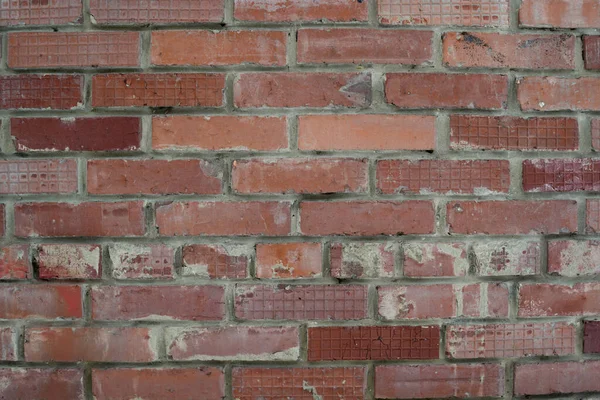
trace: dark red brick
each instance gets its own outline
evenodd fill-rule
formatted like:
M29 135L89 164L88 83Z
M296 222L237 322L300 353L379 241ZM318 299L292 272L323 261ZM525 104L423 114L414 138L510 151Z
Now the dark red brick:
M83 80L81 76L69 75L9 75L11 76L0 76L0 109L55 109L66 110L74 108L78 108L82 106L82 88Z
M600 353L600 321L585 321L584 324L583 350L584 353Z

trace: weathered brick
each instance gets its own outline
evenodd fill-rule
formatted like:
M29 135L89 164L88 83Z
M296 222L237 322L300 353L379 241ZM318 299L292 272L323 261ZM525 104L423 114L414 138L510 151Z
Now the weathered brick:
M363 278L386 278L394 276L394 258L396 252L392 243L377 243L356 242L352 243L332 243L329 251L330 257L330 272L332 277L340 279Z
M0 236L3 236L5 233L5 228L6 230L5 223L6 219L5 214L5 206L4 204L0 204Z
M139 53L140 47L139 32L106 32L20 32L8 34L8 66L12 68L47 68L72 67L138 67L140 58Z
M66 110L82 107L82 88L83 80L81 76L73 75L8 75L0 77L0 109L49 109Z
M574 361L570 362L541 363L521 364L515 365L514 386L515 395L535 395L584 392L595 392L600 390L600 381L598 378L598 371L600 371L600 361L595 361L577 362Z
M0 360L5 361L17 361L18 348L17 337L15 329L11 327L2 327L0 330ZM3 394L0 388L0 396L4 395Z
M39 279L99 279L102 275L102 251L101 246L97 245L81 244L42 244L38 246L35 258L37 264Z
M342 327L331 326L327 327L308 327L308 361L358 360L390 360L413 359L438 359L440 342L440 326L346 326Z
M0 247L0 280L26 279L31 277L29 257L29 245L16 244L14 245L9 245ZM3 231L3 218L0 216L0 231Z
M473 262L475 270L475 274L481 276L499 276L514 275L518 276L539 274L541 270L541 264L542 260L540 243L537 241L516 240L508 240L485 242L477 242L472 245Z
M0 287L0 319L73 319L82 318L82 295L80 286L54 285L42 285L13 284L13 285Z
M92 237L97 236L140 236L144 234L145 228L143 210L143 202L138 201L130 202L91 202L75 204L65 203L23 203L15 205L15 235L21 237L36 236Z
M299 63L346 63L401 64L418 65L432 61L432 32L426 31L386 30L366 29L303 29L298 32L297 57Z
M169 246L161 244L138 245L120 243L109 246L109 254L112 264L112 276L116 279L172 279L174 276L174 265L175 249Z
M82 2L79 0L58 0L44 1L32 0L12 1L8 0L0 3L0 26L18 26L41 25L50 25L79 24L83 21L82 14Z
M253 285L237 285L235 299L235 314L237 318L245 320L265 320L269 319L280 320L355 320L367 318L367 285L314 285L310 286L290 285L263 285L259 286Z
M432 233L434 228L434 210L431 201L370 201L304 202L300 203L301 230L305 235L385 235L418 234Z
M586 202L586 231L589 233L593 233L600 232L600 200L595 200L587 199Z
M552 234L577 232L577 205L575 201L565 200L528 201L511 200L507 201L452 201L447 204L447 220L450 233L467 234Z
M234 102L236 107L245 108L273 107L368 107L371 103L371 75L367 73L241 73L234 84Z
M505 283L491 283L469 284L462 286L456 285L455 290L457 302L458 314L466 317L483 318L487 317L494 318L507 318L509 313L509 286Z
M504 367L499 364L449 364L447 365L378 365L375 370L375 394L377 398L386 399L446 398L489 397L504 396Z
M193 116L173 115L175 116L153 117L152 145L155 150L248 150L265 151L286 149L288 145L286 129L286 117L234 116Z
M414 277L435 277L440 276L455 277L468 275L469 263L467 256L467 248L465 244L457 242L451 243L417 243L403 243L403 271L405 276Z
M600 241L596 240L553 240L548 243L548 272L556 275L572 277L583 275L595 275L600 273Z
M200 31L152 31L151 63L155 65L228 65L249 63L267 66L281 66L286 64L286 33L282 31L215 31L204 30Z
M600 313L600 283L594 282L589 283L561 284L522 284L519 289L519 316L524 317L561 316L581 316L594 315Z
M509 27L509 0L453 0L379 0L378 5L378 11L379 21L384 24L417 25L463 25Z
M184 246L182 252L183 262L183 266L180 272L182 276L192 276L211 279L227 279L246 278L252 251L248 246L227 244L223 245L208 245L197 244L193 245Z
M600 110L600 79L593 77L582 77L572 78L552 77L533 76L529 77L522 77L517 81L518 91L518 98L522 111L553 111L564 110L575 111L579 110L584 111L588 110L592 111L596 111Z
M435 116L413 115L337 115L300 115L299 120L298 147L302 150L356 150L360 151L381 150L433 150L435 146Z
M585 68L589 70L600 70L600 36L583 36L584 56L584 60Z
M446 328L446 353L453 358L510 358L536 356L551 356L575 354L576 331L574 325L560 322L552 323L541 323L537 324L531 323L475 325L453 325Z
M95 362L110 362L145 363L158 360L157 340L158 330L142 327L43 327L41 328L26 328L25 333L25 360L29 362L76 362L80 361Z
M527 192L562 192L585 191L600 191L600 160L587 159L532 159L524 160L522 166L523 189Z
M566 151L578 149L578 123L576 119L560 117L554 118L541 118L535 117L525 118L506 116L451 115L450 120L450 147L454 150L554 150Z
M210 161L185 159L181 160L165 160L109 159L96 159L87 162L87 191L92 194L149 194L153 195L166 194L221 194L221 182L223 172L218 164Z
M600 353L600 321L584 321L583 351L585 354L596 353Z
M165 333L167 349L167 356L171 359L180 361L189 360L227 360L270 361L290 361L297 360L299 356L298 327L265 327L231 326L229 327L182 328L167 328Z
M12 160L0 161L0 194L30 194L53 193L76 193L78 184L77 179L77 161L74 159L44 159L42 160Z
M433 73L387 73L386 77L385 88L386 101L400 108L465 108L498 109L506 108L508 101L508 81L506 75L484 74L455 74Z
M509 34L501 33L466 32L450 32L443 35L443 60L446 65L453 67L511 68L530 69L575 69L575 36L567 34L555 35Z
M475 194L482 195L498 193L507 193L510 186L510 168L508 160L379 160L377 164L377 189L384 194L405 193L426 194L432 192L451 194Z
M309 278L321 276L322 268L322 247L321 243L301 243L261 243L256 245L256 278Z
M219 320L223 318L225 311L224 288L220 286L101 286L91 288L91 303L92 319L97 320L192 320L196 321Z
M367 2L359 2L352 0L323 0L316 2L309 0L235 0L234 11L234 18L238 20L273 22L312 21L317 21L324 20L336 22L366 21L368 16Z
M594 118L591 122L591 133L592 145L592 149L597 152L600 151L600 118Z
M234 160L232 170L232 189L240 193L325 193L366 192L368 188L368 163L366 159L328 158L315 158L269 159L254 159Z
M147 2L139 0L90 0L90 10L93 23L100 24L162 24L208 22L222 22L224 14L224 0L198 0L194 1L178 0L171 0L167 3L159 1Z
M223 74L181 73L159 74L145 73L143 74L104 74L94 75L92 79L92 106L99 107L220 107L223 103L223 93L225 81Z
M156 211L156 221L160 234L169 236L208 235L288 235L290 231L290 202L267 202L249 201L247 202L176 202L158 205Z
M50 368L17 368L0 368L0 379L5 383L0 389L0 396L6 399L61 399L84 400L83 377L83 371L70 368L66 369Z
M596 0L523 0L519 12L519 22L521 26L532 27L575 28L600 28L600 6Z
M126 368L92 369L92 394L96 399L111 400L120 400L126 398L135 398L151 400L185 398L220 399L224 396L224 373L220 368L212 367L201 367L197 368Z
M308 396L329 397L351 400L359 400L364 398L366 382L366 376L364 367L344 367L322 368L315 367L305 368L281 368L235 367L232 372L233 397L240 400L255 399L270 399L279 398L302 399Z
M141 132L140 117L91 117L73 118L12 118L10 130L17 151L130 151L139 149Z

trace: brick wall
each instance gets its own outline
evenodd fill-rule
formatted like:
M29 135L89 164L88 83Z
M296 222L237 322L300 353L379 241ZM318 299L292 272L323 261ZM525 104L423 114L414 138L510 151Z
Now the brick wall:
M0 7L1 64L0 71L0 399L359 399L501 397L579 398L600 393L600 237L600 47L600 0L1 0Z

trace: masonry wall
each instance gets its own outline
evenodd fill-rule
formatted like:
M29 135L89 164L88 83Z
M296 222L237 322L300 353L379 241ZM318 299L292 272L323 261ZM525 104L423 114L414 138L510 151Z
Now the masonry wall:
M0 280L0 397L7 399L366 399L480 397L596 398L600 392L600 238L600 74L600 0L75 0L1 0L0 9L1 62L0 67Z

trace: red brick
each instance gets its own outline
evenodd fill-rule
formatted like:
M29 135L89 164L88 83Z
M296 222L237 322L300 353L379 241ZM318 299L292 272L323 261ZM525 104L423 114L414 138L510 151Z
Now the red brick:
M391 243L377 243L356 242L352 243L332 243L329 251L330 257L330 272L332 277L340 279L363 278L386 278L395 276L394 268L395 246Z
M560 322L552 323L527 324L523 323L513 324L468 325L461 326L457 325L447 327L446 334L446 354L453 358L507 358L537 356L553 356L570 355L575 353L576 330L574 325Z
M428 201L408 200L410 201L370 201L302 202L300 206L301 224L301 231L307 235L364 235L369 236L382 235L421 234L432 233L434 228L434 211L432 203Z
M585 191L600 191L600 160L588 159L529 159L523 161L523 189L527 192L562 192Z
M309 0L235 0L234 11L234 18L238 20L276 22L307 21L320 21L324 20L336 22L367 21L368 15L367 2L358 2L354 0L323 0L316 2Z
M432 192L451 194L473 194L484 195L498 193L507 193L510 186L510 166L508 160L379 160L377 164L377 187L379 191L386 194L405 193L426 194Z
M542 234L552 234L577 232L577 205L575 201L568 200L544 201L528 201L510 200L508 201L476 201L450 202L447 206L447 221L450 233L465 234L529 234L533 233Z
M600 232L600 200L595 200L588 199L586 202L586 232L593 233Z
M139 54L140 44L138 32L106 32L24 32L12 33L8 35L8 67L13 68L46 68L69 67L139 67Z
M509 0L465 0L379 0L378 5L379 21L384 24L419 25L464 25L509 27Z
M375 397L383 399L447 398L488 397L499 397L504 395L504 366L497 364L449 364L445 365L380 365L375 368Z
M156 361L158 357L157 349L158 335L157 330L143 327L48 327L44 328L28 328L25 332L25 360L29 362L76 362L80 361L95 362L126 362L131 363Z
M46 25L61 25L82 22L82 4L80 0L55 0L46 2L35 0L26 0L22 1L5 1L0 6L0 26Z
M583 351L583 353L588 354L594 354L600 353L600 321L584 321Z
M371 75L367 73L244 73L239 75L234 84L234 102L236 107L246 108L251 107L367 107L371 104L372 95L371 90Z
M0 287L0 318L5 319L23 319L27 318L38 319L74 319L82 317L82 296L80 286L54 285L42 285L12 284L14 285Z
M0 360L5 361L16 361L17 359L18 348L17 337L15 330L11 327L2 327L0 330ZM0 396L4 395L3 394L0 388Z
M600 70L600 36L583 36L584 60L585 68L589 70Z
M246 246L225 244L226 245L207 245L197 244L193 245L184 246L182 251L183 257L183 266L180 272L182 276L192 276L210 279L227 279L246 278L249 263L253 251Z
M265 243L256 245L256 278L308 278L321 276L322 268L322 254L321 243Z
M455 288L451 285L445 284L441 285L390 286L378 287L378 313L384 320L405 319L451 318L458 315L457 305L455 301Z
M510 34L498 33L469 32L450 32L443 35L443 60L446 65L453 67L515 68L528 69L575 69L575 36L566 34L556 35Z
M121 320L125 321L136 320L191 320L195 321L218 320L222 319L225 313L224 288L219 286L101 286L91 288L91 298L92 320Z
M140 121L139 117L85 117L83 118L12 118L10 131L17 151L127 151L139 149L141 132Z
M83 377L83 371L75 369L37 368L2 368L0 371L0 379L5 383L0 389L0 397L7 399L63 399L84 400Z
M600 6L596 0L523 0L519 12L519 22L521 26L534 27L569 28L600 28Z
M522 110L527 111L536 110L540 111L575 110L587 110L596 111L600 110L600 79L593 77L563 78L557 77L532 77L522 77L518 82L518 98Z
M418 65L432 60L432 32L426 31L387 30L365 29L303 29L298 32L297 57L299 63L348 63L401 64Z
M565 284L524 284L520 286L519 293L519 316L524 317L559 316L583 316L592 315L600 313L600 283L592 282L587 283Z
M94 75L92 79L92 106L97 107L212 107L220 107L223 103L223 93L225 81L223 74L181 73L159 74L146 73L142 74L106 74Z
M600 361L595 361L577 362L573 361L571 362L541 363L521 364L515 366L514 389L516 395L535 395L565 393L595 392L600 390L600 381L598 378L598 371L600 371Z
M440 326L346 326L342 327L331 326L327 327L308 327L308 361L348 360L390 360L413 359L438 359L440 342Z
M508 81L506 75L483 74L455 74L433 73L386 73L385 92L387 102L401 108L464 108L497 109L506 108L508 100Z
M256 286L250 285L237 285L235 300L235 314L237 318L244 320L265 320L269 319L280 320L357 320L367 318L367 285L318 285L306 286L281 284L277 286L267 285Z
M81 76L71 75L7 75L0 77L0 109L59 109L66 110L76 108L82 107L82 88L83 80Z
M455 291L458 302L463 309L457 313L460 316L482 318L488 317L493 318L508 318L509 309L509 288L507 284L503 283L491 283L471 284L460 286L455 284Z
M548 272L556 275L572 277L583 275L593 275L600 274L600 241L596 240L553 240L548 243Z
M211 399L219 399L224 398L224 374L220 368L212 367L201 367L197 368L126 368L92 369L92 393L95 399L112 400L120 400L126 398L136 398L148 400L177 399L190 399L194 398Z
M102 250L100 245L78 244L40 244L37 249L37 254L35 260L37 264L39 277L41 279L97 279L102 277Z
M248 63L269 66L282 66L286 64L286 31L205 31L152 31L151 63L155 65L231 65Z
M156 220L160 235L174 236L207 235L288 235L290 231L290 202L260 202L256 201L240 202L195 202L176 202L158 205L156 211Z
M17 244L15 245L9 245L0 247L0 280L25 279L29 278L31 276L29 258L29 246ZM2 223L4 218L0 217L0 223Z
M0 204L0 236L3 236L5 233L5 206L4 204Z
M479 276L501 276L514 275L518 276L535 275L540 273L542 260L540 243L537 241L514 240L506 239L508 240L474 243L472 246L472 252L474 268L474 273Z
M234 116L191 116L175 115L173 116L157 117L153 118L152 145L154 149L161 150L247 150L265 151L284 149L288 147L288 142L286 130L286 117Z
M234 367L232 374L233 397L240 400L259 399L275 399L279 398L292 399L303 399L307 396L314 396L318 398L328 397L350 400L359 400L364 399L366 382L366 370L362 367L345 367L323 368L314 367L306 368L284 368Z
M221 194L222 171L218 164L202 160L165 160L109 159L97 159L88 161L87 166L87 189L90 194L149 194L153 195L166 194Z
M199 0L195 1L177 0L172 0L167 3L161 2L145 2L126 0L90 0L90 10L93 23L101 24L161 24L207 22L222 22L224 12L224 0Z
M419 115L362 115L305 115L299 116L299 129L298 146L300 150L431 150L435 149L435 117Z
M143 202L138 201L130 202L91 202L74 204L66 203L23 203L15 205L15 235L20 237L35 236L62 236L66 237L115 236L140 236L144 234L145 228Z
M366 159L324 158L317 158L269 159L256 159L234 160L232 171L232 189L240 193L329 193L366 192L368 188L368 164Z
M405 243L403 246L403 271L405 276L412 277L451 277L466 276L469 268L469 262L467 256L467 246L463 243Z
M229 327L180 328L166 328L166 334L167 354L170 359L181 361L188 360L211 360L290 361L297 360L299 356L299 348L298 327L265 327L231 326Z
M450 148L456 150L578 150L578 121L574 118L542 118L534 117L525 119L517 117L506 116L451 115L450 120Z
M600 119L598 118L594 118L591 122L591 133L592 145L592 149L597 152L600 151Z
M174 278L174 265L175 249L169 246L161 244L137 245L123 243L119 243L109 246L109 254L112 264L112 276L116 279L170 279Z
M50 193L75 193L77 190L77 161L74 159L46 159L42 160L12 160L0 161L0 194L27 194Z

